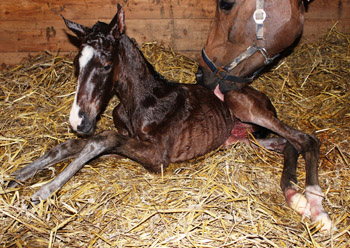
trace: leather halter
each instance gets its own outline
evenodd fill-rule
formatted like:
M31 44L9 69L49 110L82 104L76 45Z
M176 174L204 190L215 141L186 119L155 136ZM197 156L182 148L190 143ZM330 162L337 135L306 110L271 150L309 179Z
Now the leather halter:
M204 61L213 73L217 76L219 80L205 86L212 90L219 84L220 92L225 93L231 90L238 90L251 83L254 79L265 67L263 67L254 72L251 77L241 77L228 74L240 63L244 60L249 58L257 52L260 52L264 58L264 62L265 66L271 63L275 58L279 56L278 54L271 58L265 48L254 44L248 47L247 50L242 53L231 62L227 65L218 67L212 62L208 56L205 51L205 47L203 47L202 52L202 56ZM264 40L263 29L263 24L266 18L266 13L263 8L264 6L264 0L256 0L256 9L253 15L253 18L256 24L256 40Z

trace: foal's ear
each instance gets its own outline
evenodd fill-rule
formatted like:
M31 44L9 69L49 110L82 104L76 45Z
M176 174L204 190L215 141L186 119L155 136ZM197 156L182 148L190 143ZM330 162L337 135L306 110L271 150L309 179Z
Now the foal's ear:
M125 33L125 12L123 8L119 3L117 6L118 10L117 13L112 20L109 25L111 34L116 38L121 34Z
M80 40L84 38L90 31L91 33L91 29L87 27L73 22L66 19L65 19L63 15L61 15L67 27L76 34L76 35Z

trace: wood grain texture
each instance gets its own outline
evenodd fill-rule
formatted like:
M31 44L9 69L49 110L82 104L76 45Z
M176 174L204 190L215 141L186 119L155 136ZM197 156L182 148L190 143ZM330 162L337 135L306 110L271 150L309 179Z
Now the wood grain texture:
M195 58L199 56L200 50L205 42L213 18L215 14L216 0L98 0L78 0L74 1L60 0L49 0L45 1L39 0L1 0L0 5L0 64L16 64L29 53L48 50L55 52L59 50L63 52L76 51L76 47L72 45L67 37L68 31L64 24L60 14L71 20L89 26L93 25L98 20L108 22L115 15L117 2L125 6L126 13L127 31L130 36L136 39L138 43L153 41L161 42L172 47L177 51ZM303 37L302 41L314 40L326 32L336 23L340 31L350 33L350 0L315 0L309 6L306 18Z

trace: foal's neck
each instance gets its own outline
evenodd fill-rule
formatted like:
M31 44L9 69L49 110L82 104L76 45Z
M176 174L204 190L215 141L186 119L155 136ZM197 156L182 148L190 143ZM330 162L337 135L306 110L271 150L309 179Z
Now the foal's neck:
M120 38L118 46L119 51L118 54L118 78L119 83L125 83L129 85L126 87L131 87L135 89L139 88L142 89L150 89L159 84L163 80L161 76L155 71L153 67L144 57L142 53L139 49L135 41L131 40L128 36L124 35Z

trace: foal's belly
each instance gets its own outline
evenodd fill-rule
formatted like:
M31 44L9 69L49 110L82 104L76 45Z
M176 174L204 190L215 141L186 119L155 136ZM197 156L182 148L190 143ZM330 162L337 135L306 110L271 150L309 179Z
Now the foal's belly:
M225 104L218 99L212 92L210 92L205 91L199 93L201 103L195 104L194 108L187 119L182 122L177 123L178 131L174 138L174 144L171 157L171 162L179 162L195 158L203 155L223 145L230 135L234 124L230 112Z

